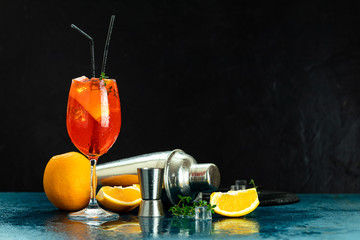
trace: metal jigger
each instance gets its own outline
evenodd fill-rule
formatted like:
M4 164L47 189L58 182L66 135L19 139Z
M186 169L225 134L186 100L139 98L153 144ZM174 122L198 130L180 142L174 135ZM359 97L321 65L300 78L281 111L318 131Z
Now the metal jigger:
M139 210L138 217L161 217L165 215L163 207L161 200L161 195L163 180L164 172L164 168L138 168L137 171L139 180L142 199Z

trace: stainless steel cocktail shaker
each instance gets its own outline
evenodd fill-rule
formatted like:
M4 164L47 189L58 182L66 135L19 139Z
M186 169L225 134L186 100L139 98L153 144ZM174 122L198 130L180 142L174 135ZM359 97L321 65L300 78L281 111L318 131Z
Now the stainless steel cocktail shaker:
M101 164L98 165L96 170L98 179L98 184L103 185L107 185L109 179L113 179L119 177L123 177L127 178L132 176L137 178L137 168L164 168L164 187L168 199L172 204L176 204L179 200L178 195L186 196L190 196L194 199L198 194L200 192L207 192L214 191L220 186L220 173L218 167L213 163L198 164L194 158L178 148L177 150L152 153L119 160Z

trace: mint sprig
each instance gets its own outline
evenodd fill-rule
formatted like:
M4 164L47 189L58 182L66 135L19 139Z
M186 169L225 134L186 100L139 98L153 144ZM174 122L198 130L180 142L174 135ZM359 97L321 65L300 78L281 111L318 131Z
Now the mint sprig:
M249 183L249 185L252 185L252 187L257 189L259 187L257 186L256 186L254 181L252 178Z
M169 210L172 214L172 215L180 217L190 217L195 215L195 208L203 206L207 207L207 210L212 212L213 213L214 213L214 209L217 205L212 205L205 200L201 200L197 202L190 203L192 199L190 196L184 196L178 195L179 199L180 199L177 205L175 205L169 208Z
M108 79L109 77L105 75L105 72L101 72L101 74L99 78L99 80Z

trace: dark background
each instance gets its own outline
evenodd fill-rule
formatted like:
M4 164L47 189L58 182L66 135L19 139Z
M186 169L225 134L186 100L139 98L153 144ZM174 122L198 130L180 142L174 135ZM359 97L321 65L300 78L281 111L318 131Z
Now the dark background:
M76 150L68 136L65 122L67 98L72 78L84 75L91 76L89 42L69 26L73 23L94 37L98 74L111 13L116 15L107 67L107 75L117 79L122 107L123 124L118 140L109 152L100 158L100 163L146 153L181 148L200 162L214 162L221 170L223 187L229 186L237 179L253 179L264 188L301 193L308 192L326 192L337 193L360 192L360 6L354 1L328 1L324 0L304 1L121 1L8 1L0 0L0 55L1 105L0 152L1 160L0 191L42 191L42 175L47 162L52 156Z

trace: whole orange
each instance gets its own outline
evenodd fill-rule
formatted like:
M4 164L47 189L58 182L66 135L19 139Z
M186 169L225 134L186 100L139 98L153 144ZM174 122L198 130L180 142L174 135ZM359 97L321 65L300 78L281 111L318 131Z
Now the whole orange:
M47 197L54 206L62 210L73 211L80 210L88 205L90 198L90 169L91 169L89 160L81 154L76 152L71 152L54 156L48 162L45 169L43 179L43 186Z

